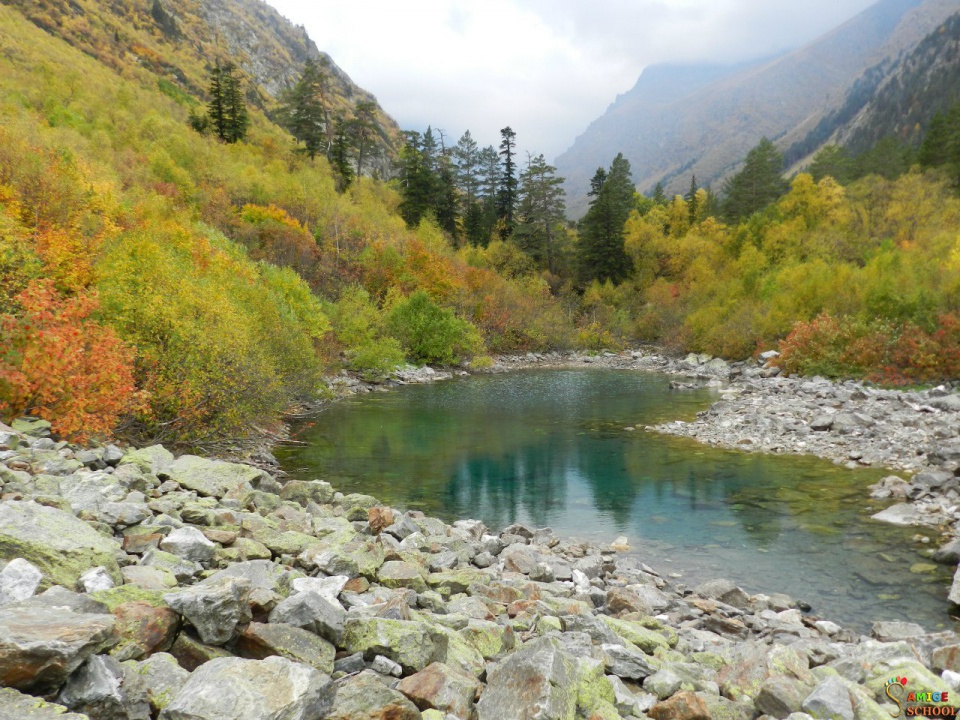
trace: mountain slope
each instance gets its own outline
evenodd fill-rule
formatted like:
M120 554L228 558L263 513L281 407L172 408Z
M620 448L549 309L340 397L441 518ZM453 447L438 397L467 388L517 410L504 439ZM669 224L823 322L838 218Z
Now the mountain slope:
M0 0L4 4L15 8L36 25L119 72L127 75L145 70L156 74L161 89L177 99L178 93L194 98L204 98L210 69L218 61L233 60L248 79L248 101L270 113L280 92L296 81L307 57L320 58L329 65L332 113L350 117L356 100L376 101L375 97L352 82L327 54L321 53L302 27L295 26L261 0L66 0ZM377 104L377 151L370 167L387 176L400 144L400 131L395 121Z
M592 124L556 162L559 172L566 177L572 211L582 210L590 176L598 165L604 165L620 150L630 160L638 187L645 191L661 180L669 192L682 192L688 187L691 174L696 174L699 184L715 183L733 171L744 156L763 136L782 141L789 133L797 133L797 139L805 137L825 113L842 102L855 80L868 68L898 55L918 42L960 6L960 0L882 0L853 19L808 46L759 65L748 66L668 103L658 104L632 90Z
M892 136L912 145L919 143L933 116L960 101L960 13L953 15L883 75L874 92L850 118L836 126L828 141L847 147L854 154L867 150L884 137Z

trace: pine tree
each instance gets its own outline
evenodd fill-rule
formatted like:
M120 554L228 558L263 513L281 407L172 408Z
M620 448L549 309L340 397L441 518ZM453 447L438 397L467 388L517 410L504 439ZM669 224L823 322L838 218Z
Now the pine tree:
M497 222L497 210L500 191L500 160L496 148L491 145L480 151L480 185L481 197L480 210L473 213L473 220L468 219L469 232L468 239L473 244L487 246Z
M556 176L556 168L546 163L544 155L540 154L534 158L528 158L527 168L521 173L518 212L519 220L513 236L514 242L551 273L555 273L554 239L563 222L565 211L565 193L562 186L564 178Z
M328 154L331 149L328 111L324 100L326 92L325 88L327 80L325 72L318 62L312 58L307 58L300 78L294 87L283 97L282 112L283 124L299 142L303 143L306 154L312 159L319 153Z
M364 158L371 147L375 126L376 104L371 101L359 100L355 106L354 117L350 122L349 127L350 135L356 155L356 177L362 176Z
M655 204L661 206L666 206L668 202L662 183L657 181L652 198L652 199Z
M211 126L220 140L229 143L235 143L243 139L246 135L249 124L249 119L243 95L242 83L235 65L229 62L222 66L218 65L212 70L209 92L212 98L208 104L208 114Z
M497 215L500 226L500 233L501 239L506 239L513 231L515 223L514 217L516 204L518 182L515 163L515 144L516 134L509 126L501 129L500 155L502 159L502 171L497 206Z
M769 139L765 137L747 155L743 168L726 182L725 187L724 215L729 220L735 222L745 218L761 210L787 192L788 186L782 177L783 167L783 156Z
M436 191L436 185L432 154L435 149L435 140L429 127L423 135L415 131L405 131L406 142L400 153L398 172L402 198L399 209L401 215L409 227L416 227L427 214L433 210L432 205Z
M684 198L687 204L690 224L692 225L699 221L699 209L698 187L695 174L691 178L691 184L687 194Z
M350 185L354 178L350 155L350 143L343 118L338 118L335 123L335 130L329 156L330 163L337 177L338 191L344 192Z
M585 284L592 280L619 282L627 276L631 269L631 262L624 249L624 226L635 205L635 193L629 163L620 152L614 160L608 173L600 167L591 182L590 194L593 198L589 209L579 225L578 257L581 283Z

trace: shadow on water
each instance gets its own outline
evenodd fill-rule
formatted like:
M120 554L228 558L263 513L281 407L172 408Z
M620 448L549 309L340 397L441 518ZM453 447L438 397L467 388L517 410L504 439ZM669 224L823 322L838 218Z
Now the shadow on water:
M365 396L329 406L298 430L298 439L308 444L278 451L284 469L296 477L329 479L341 491L369 493L394 506L419 510L449 520L478 517L494 528L517 522L553 527L558 534L608 543L615 535L625 534L645 561L665 572L681 573L688 584L719 576L731 577L752 592L784 592L810 603L818 614L862 628L875 619L912 620L932 629L946 624L948 571L927 561L914 537L918 530L891 527L868 519L881 505L871 506L866 487L885 473L874 470L851 471L814 458L750 454L707 447L689 440L645 432L642 427L672 419L690 419L714 399L712 391L672 392L665 376L631 371L547 370L479 377Z

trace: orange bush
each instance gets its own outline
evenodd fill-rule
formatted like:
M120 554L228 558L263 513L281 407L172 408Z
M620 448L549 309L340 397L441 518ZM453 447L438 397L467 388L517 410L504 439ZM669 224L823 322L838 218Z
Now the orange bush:
M952 314L940 315L936 331L928 332L912 323L893 324L882 320L863 321L848 317L834 317L824 313L811 321L797 323L790 334L781 344L781 355L777 362L786 371L809 375L818 374L830 377L859 377L885 385L912 385L960 377L960 318Z
M49 280L35 281L16 297L21 312L0 315L0 416L9 419L28 413L48 420L57 434L81 441L92 435L105 435L115 427L121 415L132 407L138 399L133 374L134 353L111 330L90 317L98 306L96 295L91 293L65 298L58 294Z

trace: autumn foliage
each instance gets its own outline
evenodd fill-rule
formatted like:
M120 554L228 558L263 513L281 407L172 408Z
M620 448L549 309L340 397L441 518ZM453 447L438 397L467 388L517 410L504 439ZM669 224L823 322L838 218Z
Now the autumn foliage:
M120 417L136 407L140 398L136 390L133 365L134 350L123 343L111 328L103 326L92 317L98 306L96 293L86 293L67 298L59 295L50 280L40 280L33 283L14 298L20 307L20 312L0 315L0 414L6 421L27 413L49 420L55 432L63 436L81 440L93 435L106 435L112 431Z

